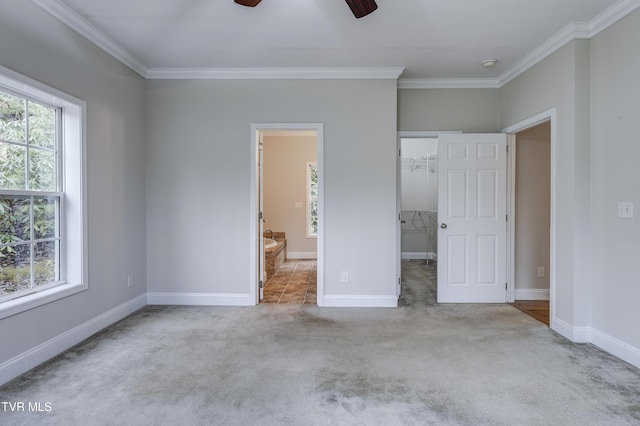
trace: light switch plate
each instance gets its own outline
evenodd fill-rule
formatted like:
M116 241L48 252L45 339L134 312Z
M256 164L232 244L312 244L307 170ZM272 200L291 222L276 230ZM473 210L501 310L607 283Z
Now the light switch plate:
M623 219L632 219L633 217L633 203L631 202L619 202L618 205L618 216L616 217Z

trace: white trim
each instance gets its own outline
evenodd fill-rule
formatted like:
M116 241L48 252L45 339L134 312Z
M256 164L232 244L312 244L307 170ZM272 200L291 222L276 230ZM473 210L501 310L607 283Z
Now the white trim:
M58 0L32 0L30 1L42 9L61 22L69 27L107 53L143 77L147 75L147 67L143 64L128 51L114 41L92 25L73 10Z
M317 259L317 252L287 252L287 259Z
M591 335L590 342L611 354L633 365L638 368L640 368L640 349L634 347L599 330L591 328Z
M580 23L571 23L525 56L525 57L498 77L498 81L499 87L502 87L552 54L568 43L576 39L588 39L588 24Z
M640 7L640 0L620 0L589 22L590 38L595 36L621 19L633 12Z
M575 343L590 343L590 327L574 327L566 322L552 316L551 315L550 328L559 334L571 341Z
M324 307L350 307L395 308L397 307L398 297L395 295L385 296L363 295L324 295Z
M556 224L557 216L556 211L557 159L557 152L558 148L557 137L557 130L556 107L548 110L514 124L503 129L502 132L508 134L512 142L515 138L514 135L519 132L523 131L543 122L550 121L551 130L550 135L550 170L551 175L550 204L550 259L549 284L550 318L555 319L556 289ZM511 218L509 226L507 277L509 277L509 296L512 303L515 299L514 279L515 259L515 230L514 224L515 197L513 181L509 183L511 191L508 195L510 199L508 200L510 208L509 214ZM515 150L509 154L515 159ZM514 175L508 177L513 180Z
M515 292L515 300L549 300L550 296L550 290L546 289L515 289L514 294Z
M79 343L108 326L113 324L140 309L146 306L146 294L143 294L92 319L37 346L1 364L0 365L0 385L4 384Z
M483 78L485 79L473 78L404 78L398 80L398 89L441 89L464 88L501 88L498 78Z
M414 138L437 138L441 134L461 134L463 131L398 131L397 133L399 139Z
M72 295L88 289L88 286L86 282L79 284L61 284L43 291L39 291L17 298L0 303L0 319L8 317L52 302Z
M634 366L640 369L640 349L632 346L618 339L592 327L573 327L569 324L561 320L555 318L551 320L551 328L559 334L573 342L578 343L590 343Z
M322 123L251 123L250 132L251 151L250 158L249 225L249 257L250 261L248 275L251 297L254 305L258 303L258 282L257 278L258 252L257 242L258 238L257 219L257 175L258 169L256 160L258 145L257 137L264 130L315 130L317 134L318 194L318 224L317 247L317 306L323 306L324 284L324 160L323 154L324 150L324 128Z
M63 239L64 254L61 258L60 273L66 283L60 285L58 290L48 289L4 303L0 306L0 319L53 301L87 289L89 277L88 270L88 238L86 165L87 159L86 140L87 142L86 102L59 90L39 82L0 65L0 86L62 109L60 140L59 147L61 163L59 177L64 194L61 201L63 214L60 220L60 235Z
M241 68L215 69L163 68L148 68L128 51L108 37L67 6L57 0L30 0L36 5L142 76L148 79L397 79L404 71L405 67L359 68L260 68L253 69ZM399 79L398 89L469 88L500 88L569 42L575 39L590 39L640 7L640 0L620 0L589 22L571 23L531 52L520 61L497 78L449 78Z
M255 306L255 298L250 294L214 293L185 293L163 292L146 293L146 300L148 305L179 305L198 306L202 305L207 306Z
M146 74L146 79L238 79L242 80L249 79L325 79L397 79L404 72L404 67L369 68L365 67L343 68L220 68L216 69L160 68L149 69Z
M513 66L494 79L453 78L449 79L444 78L398 79L398 89L423 89L446 88L500 88L537 64L570 42L577 39L590 39L631 13L640 7L640 0L620 0L589 22L579 22L571 23L558 32L528 54Z

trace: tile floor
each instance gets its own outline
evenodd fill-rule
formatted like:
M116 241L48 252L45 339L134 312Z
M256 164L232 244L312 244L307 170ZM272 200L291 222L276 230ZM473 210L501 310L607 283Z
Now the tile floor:
M267 279L264 289L264 297L261 303L302 304L317 304L317 263L315 259L287 259L281 266L275 274Z

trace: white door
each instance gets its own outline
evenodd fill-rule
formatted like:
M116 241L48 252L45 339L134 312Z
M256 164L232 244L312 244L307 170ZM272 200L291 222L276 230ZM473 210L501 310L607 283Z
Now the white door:
M503 303L507 302L506 277L506 245L507 229L506 206L506 134L444 134L439 136L438 183L438 238L437 295L438 303Z

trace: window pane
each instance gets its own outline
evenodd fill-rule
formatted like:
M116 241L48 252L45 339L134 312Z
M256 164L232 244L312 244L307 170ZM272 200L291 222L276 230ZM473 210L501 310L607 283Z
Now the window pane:
M33 148L29 150L29 190L52 191L56 191L55 170L55 152Z
M317 210L318 202L313 200L310 204L310 222L311 220L310 228L311 226L310 232L313 234L317 234L318 228L318 215Z
M55 149L55 109L48 107L29 101L28 105L29 109L28 125L29 127L29 144L41 147Z
M4 189L19 190L25 190L26 148L24 147L0 142L0 188Z
M318 190L317 177L317 166L310 166L310 195L311 199L317 199Z
M56 233L56 217L57 203L55 198L34 198L34 212L33 210L34 217L34 239L42 239L59 237Z
M35 285L47 284L56 281L56 274L57 270L56 261L56 249L57 241L48 241L46 242L40 242L36 244L34 256L34 281Z
M2 197L0 200L0 244L16 243L22 241L30 239L30 199L26 198L8 197Z
M14 246L4 247L0 250L0 296L15 292L16 291L30 289L30 244Z
M0 140L23 143L26 143L26 127L25 100L0 91Z

